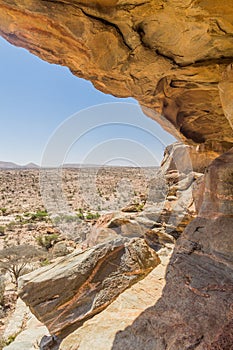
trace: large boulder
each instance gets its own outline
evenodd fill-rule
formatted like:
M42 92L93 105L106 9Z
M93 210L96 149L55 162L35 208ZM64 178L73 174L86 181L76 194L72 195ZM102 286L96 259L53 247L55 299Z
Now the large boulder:
M155 252L147 245L143 239L117 239L84 251L76 251L68 256L51 265L44 267L20 278L20 289L19 294L39 320L45 324L52 335L58 335L62 337L78 327L86 320L104 309L121 293L136 282L143 278L155 267L160 263L160 260Z
M116 300L103 311L86 322L78 329L63 340L58 350L87 350L91 349L102 350L111 350L112 348L115 336L118 331L123 331L125 327L129 326L142 312L152 305L161 297L163 288L165 284L165 277L166 269L170 256L161 258L161 264L156 267L150 274L118 296Z

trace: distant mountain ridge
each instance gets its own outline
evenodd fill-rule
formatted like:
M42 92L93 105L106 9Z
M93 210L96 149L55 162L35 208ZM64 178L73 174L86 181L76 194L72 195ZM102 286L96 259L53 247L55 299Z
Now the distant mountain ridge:
M0 161L0 169L39 169L39 166L37 164L33 163L32 162L25 165L19 165L15 163L11 162Z
M122 165L110 165L90 164L86 164L70 163L66 163L61 166L63 168L72 168L70 169L79 168L122 168L132 168L132 166ZM38 165L32 162L29 163L25 165L20 165L13 162L0 161L0 170L15 169L38 169L42 168ZM158 168L158 166L144 166L146 167L141 167L144 168Z

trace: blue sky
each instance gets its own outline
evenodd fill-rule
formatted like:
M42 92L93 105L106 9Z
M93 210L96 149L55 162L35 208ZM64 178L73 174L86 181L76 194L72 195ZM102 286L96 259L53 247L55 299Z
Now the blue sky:
M136 101L132 99L120 99L100 92L94 88L90 82L78 78L72 75L67 68L49 64L41 60L23 49L12 46L0 37L0 116L1 126L0 149L0 160L12 161L22 165L32 161L40 165L45 148L55 131L65 123L69 117L76 114L82 123L96 111L92 106L109 103L124 102L133 103L135 107L129 107L125 104L118 112L124 114L125 122L115 126L113 121L118 122L117 107L116 112L112 112L113 105L103 109L110 115L109 124L92 129L89 124L89 131L73 143L67 152L64 161L69 162L83 162L93 160L97 163L103 161L103 152L109 155L105 157L108 163L117 164L125 164L125 158L142 165L150 165L150 157L145 156L145 152L134 152L137 148L129 146L135 142L150 153L154 154L156 160L160 162L165 144L172 143L174 139L166 133L157 125L153 136L143 130L143 124L140 130L132 124L132 113L139 115L146 128L155 128L155 123L141 113ZM99 115L101 124L101 109L97 108ZM155 134L158 134L163 142L159 141ZM90 108L90 113L81 110ZM127 148L132 150L131 154L126 152ZM126 125L129 118L131 125ZM92 154L92 159L87 155ZM85 119L81 116L85 114Z

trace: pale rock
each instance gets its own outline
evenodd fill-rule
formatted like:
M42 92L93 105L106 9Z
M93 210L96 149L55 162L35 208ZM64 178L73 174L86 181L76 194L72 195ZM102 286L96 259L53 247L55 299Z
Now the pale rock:
M116 299L115 298L125 290L144 277L156 267L160 262L158 255L147 245L143 239L135 238L130 240L125 238L103 243L87 250L83 252L79 250L59 260L53 264L39 269L27 275L22 276L19 281L20 290L19 294L39 320L43 322L47 327L52 335L56 335L63 337L79 326L86 320L103 310Z
M88 350L92 349L105 350L111 350L113 345L115 336L118 332L123 331L126 327L131 325L134 320L145 310L150 307L161 297L163 288L166 280L164 279L167 265L170 257L171 251L166 257L161 258L161 264L156 267L149 275L124 292L110 305L102 312L86 322L78 329L64 339L59 348L59 350Z

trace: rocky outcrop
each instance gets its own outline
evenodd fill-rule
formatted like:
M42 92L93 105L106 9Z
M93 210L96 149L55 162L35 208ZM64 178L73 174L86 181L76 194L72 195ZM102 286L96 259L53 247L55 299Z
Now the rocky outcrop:
M64 339L60 345L59 350L87 350L91 349L104 350L111 350L113 345L114 339L117 332L132 324L133 321L145 310L156 302L161 296L163 288L165 284L165 277L166 269L170 256L171 255L161 257L161 263L146 277L128 289L123 293L110 305L102 312L84 323L81 327Z
M112 349L116 350L123 349L127 350L136 349L152 350L156 349L163 350L167 349L174 350L180 349L215 350L219 349L223 350L232 349L233 345L232 327L233 321L232 307L233 303L233 238L232 234L233 216L233 187L232 183L233 171L233 149L214 161L205 175L203 205L198 217L190 223L177 243L176 248L168 267L166 277L166 284L161 299L152 307L148 309L137 318L133 324L117 334Z
M193 192L195 188L195 195L201 201L200 197L197 193L199 190L196 184L204 176L201 172L211 160L212 154L204 154L193 147L185 145L181 143L176 143L165 148L165 155L161 167L147 184L147 193L144 197L142 202L135 201L131 203L118 212L112 212L101 216L97 221L86 238L84 245L89 247L102 242L111 240L120 235L121 236L130 238L135 237L144 237L149 245L151 244L156 251L163 246L163 240L166 241L169 234L169 241L174 242L173 237L177 239L192 219L196 216L197 212L196 207L201 204L195 202L193 196Z
M31 314L29 309L21 299L19 298L17 302L15 310L5 331L3 337L6 342L11 340L15 338L14 342L4 347L4 350L28 350L39 349L39 345L41 338L47 334L49 334L47 328L35 318L35 316Z
M213 150L206 151L202 149L201 145L196 146L196 147L185 145L182 143L177 142L173 144L166 147L163 160L162 161L161 166L164 172L168 174L176 170L179 174L179 181L181 181L181 177L190 173L191 172L204 173L205 170L216 157L218 157L218 153Z
M166 129L180 139L191 144L202 144L202 149L221 153L230 148L233 142L232 121L228 112L224 114L222 106L228 98L224 91L229 89L229 76L222 76L233 60L233 10L232 1L190 0L163 0L153 1L135 0L61 1L44 0L44 1L0 0L0 34L13 44L24 47L48 62L67 66L75 75L91 80L96 87L104 92L123 97L132 96L140 102L146 114L156 120ZM220 99L218 85L220 81L221 98Z
M135 239L131 240L123 239L119 239L95 247L84 251L77 251L53 264L23 276L20 280L20 296L26 303L37 317L41 321L46 325L51 334L63 337L79 326L86 320L104 309L121 293L136 282L143 278L156 266L160 263L160 260L155 252L141 239Z

